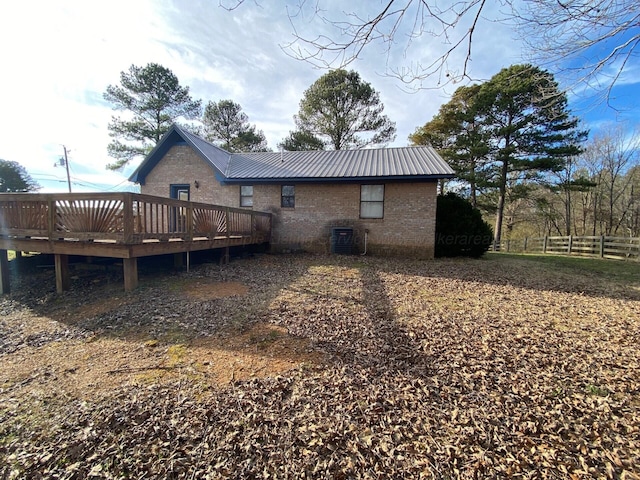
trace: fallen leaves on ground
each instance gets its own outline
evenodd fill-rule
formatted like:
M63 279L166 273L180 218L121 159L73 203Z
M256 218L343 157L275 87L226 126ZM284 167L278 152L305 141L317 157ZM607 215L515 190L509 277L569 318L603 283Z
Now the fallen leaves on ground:
M67 390L45 391L40 388L54 363L40 366L40 376L23 385L7 382L0 392L0 474L13 478L640 478L640 295L636 285L611 285L599 278L558 272L533 262L494 255L484 260L441 260L429 262L349 257L271 256L235 261L222 269L204 264L188 274L151 280L135 294L78 285L76 293L64 294L85 301L85 318L69 318L56 296L13 294L0 303L7 315L0 327L10 340L0 355L3 367L18 355L66 344L75 349L105 341L124 341L150 351L161 348L165 366L176 366L173 376L159 376L152 381L113 383L111 392L88 399ZM282 371L240 379L230 374L222 384L203 374L204 345L214 337L227 345L223 362L229 369L247 345L265 358L296 358ZM238 288L214 298L184 292L218 282ZM105 292L124 300L108 309L90 308L95 296ZM12 330L14 317L25 325L30 311L37 322ZM27 340L38 333L32 325L41 325L42 342ZM106 374L110 382L116 382L119 374ZM146 345L150 336L159 343Z

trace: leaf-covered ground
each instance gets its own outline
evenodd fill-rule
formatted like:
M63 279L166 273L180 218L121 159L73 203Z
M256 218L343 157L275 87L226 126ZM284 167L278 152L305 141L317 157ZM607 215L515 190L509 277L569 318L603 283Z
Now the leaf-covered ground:
M363 257L265 256L234 261L228 266L200 265L190 272L143 276L139 291L122 294L117 271L94 277L78 275L70 292L57 296L50 289L52 271L23 275L11 294L0 299L0 478L640 478L640 279L627 264L620 264L627 276L618 276L577 258L570 268L529 257L493 255L481 260L440 260L424 262Z

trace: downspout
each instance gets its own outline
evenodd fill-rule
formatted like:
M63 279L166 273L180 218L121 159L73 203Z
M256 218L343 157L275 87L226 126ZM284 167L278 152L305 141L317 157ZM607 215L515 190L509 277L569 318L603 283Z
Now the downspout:
M365 229L364 247L364 252L360 255L362 256L366 255L367 251L367 245L369 229Z

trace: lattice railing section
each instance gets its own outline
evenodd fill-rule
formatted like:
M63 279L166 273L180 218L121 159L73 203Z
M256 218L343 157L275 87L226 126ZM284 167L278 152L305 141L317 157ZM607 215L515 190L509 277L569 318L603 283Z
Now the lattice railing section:
M253 231L260 234L267 234L271 232L271 215L263 215L259 216L252 216L253 227Z
M48 203L45 201L9 201L0 203L0 228L21 231L32 231L35 233L42 233L47 232L48 214Z
M55 203L56 217L55 230L59 232L71 232L88 234L95 233L120 233L124 232L123 217L124 202L120 199L115 199L111 200L60 200Z
M226 235L227 229L226 210L198 207L194 207L193 212L193 228L195 236L200 236L215 237L221 235Z
M236 236L241 235L252 235L252 223L251 219L252 217L245 212L233 211L229 213L229 233Z
M154 201L134 200L132 205L134 222L134 233L144 236L148 235L178 233L186 233L186 222L178 220L183 216L180 207Z

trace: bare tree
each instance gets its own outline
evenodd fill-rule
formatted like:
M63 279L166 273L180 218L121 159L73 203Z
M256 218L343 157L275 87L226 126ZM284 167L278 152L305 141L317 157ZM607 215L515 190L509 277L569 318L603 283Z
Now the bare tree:
M640 236L640 163L631 169L627 174L631 182L631 186L630 190L628 203L629 207L629 213L626 218L626 222L625 226L630 235L635 237Z
M624 80L623 76L637 56L640 43L640 13L634 0L603 0L596 2L585 0L506 0L505 6L511 10L507 15L523 40L525 56L533 63L549 68L565 81L569 88L578 89L590 88L603 93L608 103L611 99L611 91L614 86Z
M633 186L634 176L629 174L633 167L640 165L640 132L636 131L629 135L623 127L619 126L596 136L587 147L584 155L586 163L591 164L589 168L597 175L592 179L598 183L597 191L598 197L594 205L594 232L596 223L600 222L600 234L610 235L618 233L621 226L625 224L627 216L631 214L634 201Z
M484 0L386 0L380 3L366 2L340 3L340 9L330 8L336 4L328 0L297 0L297 4L285 7L294 39L282 45L283 50L293 57L323 68L343 68L355 61L369 47L380 46L387 52L384 74L396 77L412 88L422 88L424 79L436 79L438 86L471 78L470 65L474 51L474 41L481 35L492 36L496 21L511 25L524 41L531 63L540 65L558 75L566 72L576 82L604 89L608 99L612 87L619 82L625 70L636 56L640 38L640 11L635 0L503 0L496 2ZM406 64L402 66L389 65L390 55L401 47ZM229 11L238 8L246 0L219 0L221 6ZM412 47L423 57L427 41L433 56L424 60L411 60L419 57L411 53ZM259 5L259 0L252 0L253 5Z
M527 47L526 51L531 52L531 60L555 71L564 73L572 86L582 88L589 86L596 90L603 90L608 101L614 85L620 81L625 69L637 54L640 43L640 12L636 0L601 0L596 2L588 0L509 0L515 22Z

